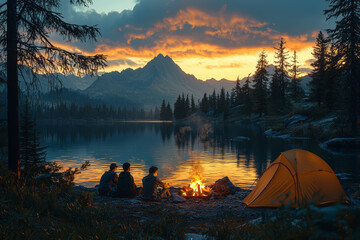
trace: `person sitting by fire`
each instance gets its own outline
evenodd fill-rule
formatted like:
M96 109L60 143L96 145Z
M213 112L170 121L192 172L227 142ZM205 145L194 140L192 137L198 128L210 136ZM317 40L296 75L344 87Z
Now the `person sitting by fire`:
M110 170L106 171L102 176L100 180L99 190L99 195L103 196L108 195L110 195L115 189L118 183L118 176L116 172L117 168L117 167L116 163L112 163L110 166Z
M124 171L119 174L119 176L117 188L116 192L114 196L124 198L133 198L137 196L141 193L142 188L141 187L137 188L133 177L130 172L131 167L129 162L127 162L123 164L123 169Z
M154 166L153 166L149 168L149 175L148 175L142 179L143 185L142 195L142 199L150 201L154 201L163 199L164 197L168 198L172 195L169 191L169 184L165 183L162 182L157 176L158 172L158 168ZM157 192L158 187L161 187L162 189L160 193Z

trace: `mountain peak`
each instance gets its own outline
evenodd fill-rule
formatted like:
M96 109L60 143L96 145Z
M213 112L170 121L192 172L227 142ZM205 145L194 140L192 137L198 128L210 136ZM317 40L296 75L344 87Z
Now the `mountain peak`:
M174 67L178 68L177 64L167 55L165 57L162 53L159 54L149 62L148 63L145 67L158 67L162 68L164 67L168 68L170 67Z
M161 62L173 62L173 61L168 55L164 56L164 55L160 53L161 54L158 54L154 59L153 57L152 61Z

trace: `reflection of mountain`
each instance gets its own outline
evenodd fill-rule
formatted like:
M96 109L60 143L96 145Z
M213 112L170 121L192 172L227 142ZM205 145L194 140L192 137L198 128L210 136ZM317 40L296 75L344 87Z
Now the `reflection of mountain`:
M153 123L121 123L123 124L65 125L42 125L41 144L48 146L47 160L57 159L69 166L78 166L86 160L91 160L92 165L90 170L93 175L86 173L83 178L92 178L88 182L97 182L103 170L106 170L111 162L123 163L129 160L134 166L133 171L137 173L136 180L140 184L142 178L150 166L154 165L160 168L160 177L178 186L189 182L189 172L195 161L200 162L206 169L205 176L210 183L227 175L236 184L247 187L251 185L257 177L261 175L269 163L277 158L282 151L297 148L309 150L324 158L336 172L344 172L358 174L359 168L353 167L358 165L356 156L339 162L337 157L332 158L328 155L325 155L316 143L309 141L289 142L279 139L266 138L261 129L255 126L243 125L212 125L208 124L180 125ZM236 136L250 137L250 141L233 141Z

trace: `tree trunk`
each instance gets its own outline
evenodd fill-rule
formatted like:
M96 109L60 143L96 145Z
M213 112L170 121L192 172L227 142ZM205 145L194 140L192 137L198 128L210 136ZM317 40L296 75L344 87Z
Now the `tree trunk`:
M8 107L7 112L8 116L8 169L12 171L18 175L18 178L20 178L20 162L19 139L19 113L18 84L17 47L17 0L8 0L7 3L7 77L8 103Z
M350 2L352 6L351 19L351 24L350 51L350 60L349 58L350 64L350 93L349 104L350 110L349 110L352 133L353 133L356 137L358 132L357 125L357 118L358 112L357 114L358 108L357 104L358 98L357 93L358 89L356 71L357 63L357 59L355 51L357 43L356 30L356 21L355 23L356 15L356 8L355 1Z

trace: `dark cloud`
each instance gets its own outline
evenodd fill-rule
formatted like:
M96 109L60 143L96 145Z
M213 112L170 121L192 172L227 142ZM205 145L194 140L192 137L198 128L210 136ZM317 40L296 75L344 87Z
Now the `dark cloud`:
M139 64L131 60L127 59L117 59L115 60L110 60L107 62L109 66L116 65L127 65L133 67L137 67L142 65L140 64Z
M206 49L206 46L217 46L221 49L231 49L272 46L282 36L287 36L288 43L294 42L299 46L303 43L314 41L311 33L329 27L323 15L323 10L327 8L327 3L323 0L291 0L259 0L255 1L241 0L170 0L139 0L133 9L120 12L112 12L105 14L101 14L95 11L78 12L64 0L61 11L67 21L80 24L97 25L101 30L102 36L97 43L86 43L74 42L70 44L87 51L94 51L100 43L108 46L129 49L139 52L145 49L153 51L161 50L176 53L202 55L213 53L214 49ZM201 51L191 48L191 46L202 46ZM54 40L62 40L54 36Z

